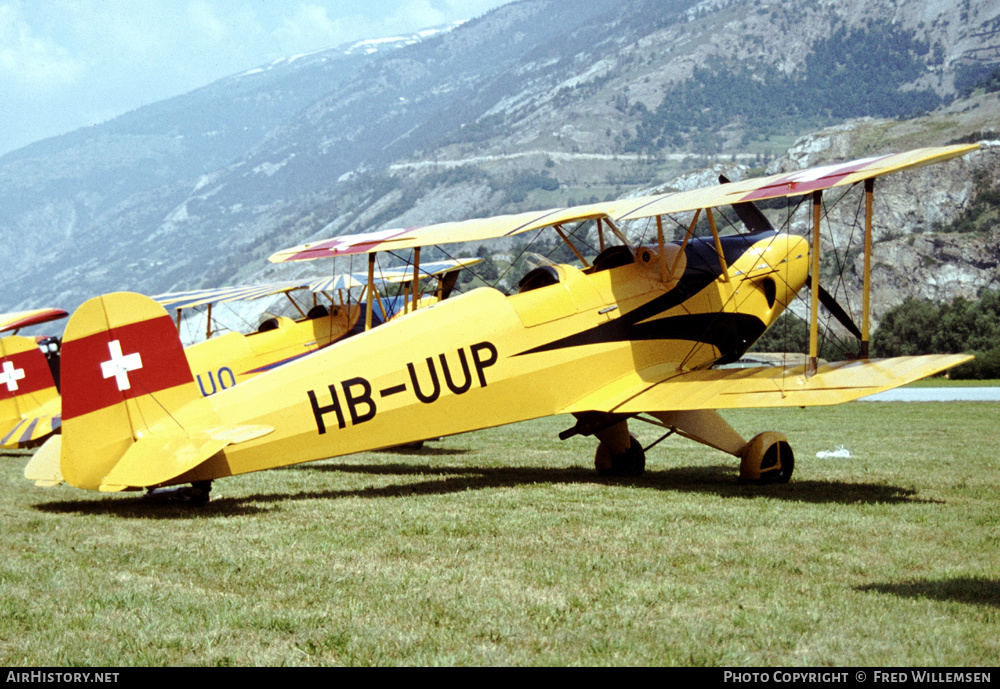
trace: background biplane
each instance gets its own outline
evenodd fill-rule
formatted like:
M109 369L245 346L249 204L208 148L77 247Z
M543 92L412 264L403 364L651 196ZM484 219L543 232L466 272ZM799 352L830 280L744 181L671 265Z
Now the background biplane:
M0 314L0 333L11 331L15 334L22 328L52 321L67 317L69 314L64 310L52 308L38 309Z
M492 288L480 288L401 317L206 399L199 395L171 319L160 305L134 294L110 294L82 304L66 327L62 473L70 484L83 488L116 491L189 483L204 485L217 478L557 414L572 414L577 420L561 437L579 434L597 436L596 468L605 473L638 476L645 468L645 451L628 431L629 420L641 419L736 456L743 479L785 482L795 463L785 435L766 431L747 441L724 421L717 409L838 404L931 375L969 359L962 354L867 360L869 269L874 181L879 176L960 156L977 146L950 146L872 158L689 191L575 207L336 238L279 252L271 258L276 262L368 253L371 276L378 252L509 237L535 229L551 228L571 246L581 265L540 265L521 278L518 293L507 296ZM822 196L824 189L863 184L865 212L865 301L858 360L819 365L817 354ZM810 353L806 365L731 369L712 368L739 358L807 285L810 291ZM754 200L800 196L812 201L812 240L763 227ZM633 247L619 226L637 218L655 222L656 240ZM749 231L722 237L715 216L729 205L747 222ZM599 252L591 262L575 245L589 222L596 231ZM663 221L690 216L681 241L665 242ZM700 216L706 217L711 236L694 236ZM371 323L373 304L366 301L366 323Z
M59 362L58 345L54 338L44 338L40 344L36 339L15 334L22 328L64 318L70 314L60 309L47 308L12 313L0 314L0 332L14 331L14 335L0 338L0 448L14 448L33 445L57 430L61 422L61 408L58 390Z
M351 299L352 290L364 290L370 284L377 309L375 313L376 323L384 322L411 309L414 301L408 298L412 289L424 305L448 296L461 269L480 263L481 258L438 261L418 267L418 283L413 283L413 270L409 267L388 268L373 275L351 273L268 284L202 289L153 296L156 302L175 311L177 327L181 330L184 311L204 307L204 338L187 346L185 352L202 395L207 396L335 342L354 330L364 306ZM213 316L213 306L238 302L250 302L278 296L292 310L293 316L282 315L273 306L256 319L261 322L249 334L229 329L216 322L217 310ZM400 286L400 295L387 294L391 285ZM295 297L304 294L305 299Z

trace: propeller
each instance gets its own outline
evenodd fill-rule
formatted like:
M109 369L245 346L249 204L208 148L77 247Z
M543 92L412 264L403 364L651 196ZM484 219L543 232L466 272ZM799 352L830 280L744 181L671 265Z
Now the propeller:
M731 205L737 215L750 232L774 231L774 227L760 209L752 202L742 202ZM863 337L861 331L847 312L823 286L819 285L818 295L819 301L835 319L860 341ZM720 184L725 184L731 182L728 178L720 174L719 179ZM806 284L811 286L812 282L810 277Z
M835 319L860 341L864 338L861 331L850 316L826 289L819 285L818 295L819 301ZM811 279L806 283L811 285Z
M751 233L767 231L774 231L774 227L760 209L752 202L733 203L732 206L739 218ZM720 184L726 184L730 182L728 178L720 174L719 179Z

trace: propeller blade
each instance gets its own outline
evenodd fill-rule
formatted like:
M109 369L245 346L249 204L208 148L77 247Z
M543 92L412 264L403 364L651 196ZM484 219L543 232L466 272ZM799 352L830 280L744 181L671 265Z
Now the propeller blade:
M751 202L731 204L738 216L750 232L774 231L773 225L757 206ZM835 299L823 286L819 285L818 297L820 302L838 322L860 341L863 337L861 331L850 316L839 304ZM720 174L719 179L720 184L726 184L730 182L728 178ZM810 279L807 284L812 284Z
M861 331L850 316L827 290L820 284L818 295L820 303L829 311L831 315L853 335L860 341L862 337ZM812 284L810 280L807 284Z
M751 233L770 231L774 231L774 228L765 215L751 202L744 202L731 205L740 219ZM719 180L720 184L726 184L731 181L723 175L719 174Z

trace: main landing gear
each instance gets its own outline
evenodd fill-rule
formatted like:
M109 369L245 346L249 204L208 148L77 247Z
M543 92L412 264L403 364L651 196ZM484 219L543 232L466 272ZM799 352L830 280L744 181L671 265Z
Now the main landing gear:
M595 455L595 467L599 475L613 477L637 477L642 475L645 469L645 455L643 447L635 435L628 432L627 419L608 415L591 415L577 415L578 422L573 431L595 435L600 442Z
M675 433L728 453L740 459L739 481L758 484L787 483L791 478L794 468L794 455L785 434L771 431L760 433L748 442L727 423L715 410L697 410L696 411L654 412L650 413L659 423L645 419L668 430L668 434ZM628 418L595 412L575 414L578 424L559 435L563 439L579 434L596 436L600 442L595 455L595 468L600 476L637 477L643 474L645 467L645 454L641 442L627 429Z
M598 474L602 476L613 477L638 477L644 473L645 465L645 455L643 447L635 435L629 433L629 446L622 452L615 453L606 443L602 442L598 445L595 456L595 467Z
M794 470L794 456L786 436L779 432L767 431L759 434L744 446L741 454L740 481L762 484L775 483L788 483Z

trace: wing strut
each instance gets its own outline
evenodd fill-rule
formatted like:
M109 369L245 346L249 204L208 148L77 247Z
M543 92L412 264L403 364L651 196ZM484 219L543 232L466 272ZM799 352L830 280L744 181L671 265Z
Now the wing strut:
M723 282L729 283L728 267L726 262L724 253L714 217L711 208L705 208L714 243L720 265Z
M809 346L809 359L806 373L808 377L816 373L818 366L818 316L820 255L820 227L822 203L822 190L812 192L813 208L811 287L810 292L811 296Z
M874 179L866 179L865 184L865 207L863 291L862 323L860 329L854 322L848 313L844 310L830 293L819 284L818 276L810 275L811 289L816 291L812 303L812 308L816 309L816 298L830 313L839 322L858 340L859 345L858 358L867 359L869 355L870 325L870 289L872 246L872 224ZM813 193L814 205L814 246L818 240L818 208L821 203L821 190ZM812 328L815 321L811 319L810 326L811 357L818 355L812 348L814 333ZM819 249L814 252L813 271L817 270Z
M615 236L620 241L631 250L634 250L635 248L622 231L612 220L610 217L604 216L604 222L610 229Z
M867 359L869 355L870 323L870 299L871 277L872 235L873 200L874 188L874 178L865 179L865 219L863 283L863 304L861 345L859 354L861 358Z
M659 252L661 277L661 281L664 285L668 282L667 273L665 251L665 246L663 229L662 216L657 214L656 219Z
M368 273L367 300L365 318L365 331L371 330L372 325L372 315L373 303L374 281L375 253L368 253Z
M669 275L672 280L681 261L685 254L686 247L691 237L694 237L694 231L701 213L701 209L697 209L681 243L680 249L675 258L669 274Z
M301 318L306 318L306 314L295 300L291 296L290 292L286 291L285 295L294 307L299 313L303 317Z
M421 247L415 247L414 252L413 278L412 285L412 306L411 311L416 310L418 304L419 288L419 276Z
M561 225L557 224L553 226L553 227L557 233L564 242L571 250L581 262L585 268L589 268L590 264L582 254L569 239L565 233Z

